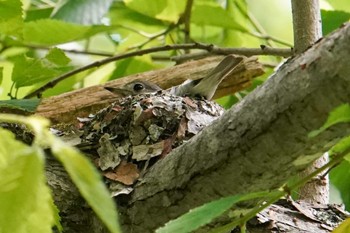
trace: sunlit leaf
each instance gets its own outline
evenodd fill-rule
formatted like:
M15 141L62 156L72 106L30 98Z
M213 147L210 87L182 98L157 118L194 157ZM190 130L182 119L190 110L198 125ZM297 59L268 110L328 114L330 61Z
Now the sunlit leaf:
M350 105L348 104L343 104L331 111L326 122L320 129L310 132L308 136L310 137L314 137L318 135L328 128L336 124L341 123L346 123L350 122Z
M14 135L6 130L0 129L0 210L0 232L36 232L41 233L50 232L54 222L53 211L52 207L53 203L51 196L44 177L44 158L42 150L38 148L28 146L14 139Z
M233 29L244 32L248 31L248 30L236 22L233 17L229 14L229 12L222 8L219 4L211 2L199 2L194 4L192 12L191 21L193 23L204 26L204 25L222 27L222 28Z
M56 48L52 48L45 57L46 57L46 59L57 65L61 65L62 66L66 65L70 62L70 58L67 57L64 52L60 49L55 47Z
M174 0L147 0L147 4L142 0L124 0L126 6L142 14L158 19L175 23L177 22L180 16L183 12L185 8L185 5L186 1L182 0L172 1Z
M59 19L69 22L86 25L99 24L101 23L101 18L105 15L113 1L111 0L71 0L67 1L61 1L55 8L52 14L52 18Z
M80 40L91 36L97 33L110 30L111 28L107 26L86 26L74 24L52 19L43 19L41 20L26 22L24 26L24 38L25 42L34 43L45 45L53 45L65 43L76 40Z
M1 34L12 35L20 37L22 36L23 21L22 16L22 2L19 0L3 0L1 1L0 2L0 32Z
M65 145L61 142L56 139L53 143L52 148L53 153L58 160L62 163L65 168L82 195L96 213L105 224L111 232L116 233L121 232L119 228L118 221L115 204L110 195L95 167L88 161L88 159L75 149L71 147Z
M63 67L57 66L49 61L45 58L32 58L25 56L24 54L11 58L11 61L15 64L12 73L12 80L14 81L17 88L21 87L28 86L38 83L51 80L54 77L62 73L68 69L67 67Z

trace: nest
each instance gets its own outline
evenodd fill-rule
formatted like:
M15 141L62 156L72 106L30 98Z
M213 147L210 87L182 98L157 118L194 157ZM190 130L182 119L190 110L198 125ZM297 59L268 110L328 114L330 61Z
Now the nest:
M174 96L164 92L160 92L155 94L145 94L127 97L119 100L96 114L86 119L81 119L83 133L81 137L82 145L89 145L88 149L82 149L91 155L96 165L101 171L114 195L131 193L132 187L145 172L160 159L168 155L171 150L179 146L198 133L224 112L223 108L214 102L201 99L194 99L187 97Z

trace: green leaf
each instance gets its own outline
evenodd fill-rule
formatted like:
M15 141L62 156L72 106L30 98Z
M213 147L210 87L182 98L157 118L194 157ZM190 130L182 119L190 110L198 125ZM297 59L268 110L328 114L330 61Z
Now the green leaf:
M33 9L31 8L26 11L25 19L25 22L34 21L36 20L49 18L53 10L53 8L51 7L46 7L44 8L35 8Z
M118 78L137 73L139 73L147 71L158 68L150 59L150 56L144 56L140 57L124 59L120 61L116 62L116 68L112 74L111 76L113 80L114 79Z
M118 223L118 216L117 216L115 204L95 167L77 150L64 144L60 140L56 139L52 144L52 151L55 156L63 165L82 195L102 221L106 225L110 232L115 233L121 232Z
M40 104L41 100L39 99L24 99L18 100L14 99L12 100L0 100L0 109L2 108L6 108L23 110L29 112L35 112L36 109L39 104Z
M171 0L148 0L146 5L144 1L145 0L124 0L124 2L128 8L150 17L174 23L176 23L183 12L185 8L186 1L184 0L179 0L175 1Z
M247 32L248 30L246 28L239 24L235 20L229 13L229 12L222 8L218 3L210 2L196 2L196 0L192 11L191 22L193 23L202 26L213 26L220 27L228 29L232 29L237 30L243 32Z
M21 37L22 35L23 22L22 15L22 2L19 0L3 0L1 1L0 2L0 34L12 35L14 36Z
M68 64L71 60L65 54L61 49L55 47L55 48L50 49L50 50L46 56L45 55L46 59L59 66L64 66Z
M350 232L350 218L348 218L342 222L337 228L332 231L332 233L346 233Z
M125 6L125 4L118 2L116 2L110 10L109 15L110 20L113 25L120 25L124 27L134 28L137 29L149 32L153 32L153 28L151 26L155 25L158 31L163 28L165 28L164 22L162 22L162 21L149 16L145 15ZM118 29L118 33L120 33L119 31ZM129 33L130 35L130 31L129 29Z
M322 30L324 35L326 35L335 30L339 28L343 23L348 22L350 18L350 14L349 12L339 11L331 11L321 10L322 26Z
M258 192L256 193L252 193L244 195L239 195L231 196L214 201L203 205L192 210L176 219L169 222L163 227L157 229L156 233L180 233L191 232L200 227L211 222L214 218L218 217L231 208L233 204L234 204L240 201L244 201L264 197L271 193L265 192Z
M343 104L331 111L326 122L320 129L316 130L313 131L309 133L308 137L314 137L318 135L328 128L336 124L341 123L346 123L350 122L350 105L348 104Z
M332 169L330 173L330 178L331 182L339 191L343 201L345 205L346 210L350 212L350 194L349 190L350 184L350 163L347 161L342 161L341 164Z
M86 26L74 24L52 19L43 19L41 20L26 22L24 26L24 41L30 43L34 43L44 45L55 45L69 42L77 40L85 39L97 33L106 31L111 30L111 27L105 26Z
M30 147L14 139L14 135L6 130L0 128L0 210L0 232L36 232L40 233L51 232L51 229L54 224L53 211L53 201L46 183L44 175L44 155L41 149L34 147Z
M105 15L113 1L111 0L68 0L70 1L64 0L66 1L62 1L57 5L52 14L52 18L63 20L69 22L86 25L99 24L102 17Z
M3 75L4 67L0 67L0 86L1 84L3 79Z
M11 58L11 61L15 64L12 73L12 80L14 81L17 88L27 86L46 81L48 81L67 70L67 68L57 66L49 61L45 58L41 58L39 59L35 58L31 58L22 54Z
M343 138L332 147L329 152L330 154L330 156L340 154L346 152L350 147L350 136L346 136L348 137ZM349 160L347 155L343 158Z

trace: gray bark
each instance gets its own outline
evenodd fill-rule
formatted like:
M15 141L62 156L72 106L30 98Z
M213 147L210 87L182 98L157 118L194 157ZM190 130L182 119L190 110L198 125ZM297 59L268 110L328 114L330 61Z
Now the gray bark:
M294 43L295 47L294 50L296 54L302 53L306 49L311 46L318 40L322 37L322 29L321 16L319 4L319 0L312 0L308 1L298 0L292 0L293 18ZM306 184L300 189L299 193L299 198L309 202L319 203L323 203L325 204L329 203L329 179L327 174L322 181L316 179ZM310 174L318 168L321 167L328 162L328 155L323 155L307 168L301 175L302 176Z
M321 16L319 4L319 0L292 0L293 25L294 39L294 53L298 54L304 51L322 37L322 29Z
M342 126L335 126L316 138L310 139L306 136L309 132L320 127L325 121L330 111L341 104L350 101L350 68L349 64L350 42L350 24L321 41L306 52L286 62L272 77L229 110L220 118L184 145L176 149L163 159L156 163L137 186L132 194L121 202L119 209L124 232L152 232L158 227L197 206L225 196L280 187L287 179L297 174L343 136L350 132ZM88 218L88 214L79 207L72 220L66 215L67 225L91 224L92 230L96 222ZM49 178L60 182L49 164ZM69 198L69 204L71 208L80 204ZM64 208L65 203L61 202L59 207ZM69 190L64 188L63 196Z

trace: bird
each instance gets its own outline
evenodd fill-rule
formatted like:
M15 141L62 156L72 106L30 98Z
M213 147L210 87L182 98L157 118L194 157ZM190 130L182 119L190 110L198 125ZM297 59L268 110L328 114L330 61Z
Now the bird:
M236 57L232 55L228 55L207 75L203 78L198 80L192 80L188 79L181 84L177 86L172 87L168 90L170 94L178 96L202 97L210 101L214 95L216 90L223 79L233 71L243 59L243 57ZM108 87L104 87L109 91L116 94L124 96L141 94L150 93L155 93L162 90L160 87L153 83L147 81L141 80L135 80L126 84L120 88Z

